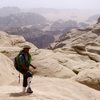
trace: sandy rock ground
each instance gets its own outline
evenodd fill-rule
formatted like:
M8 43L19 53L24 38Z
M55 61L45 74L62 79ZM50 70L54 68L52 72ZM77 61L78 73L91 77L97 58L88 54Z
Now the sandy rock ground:
M32 87L34 92L32 93L34 94L22 94L21 91L22 90L21 83L19 86L18 83L14 82L10 85L5 85L0 87L0 100L100 100L100 92L96 90L90 88L86 86L71 80L55 78L42 77L38 76L34 76L33 78Z

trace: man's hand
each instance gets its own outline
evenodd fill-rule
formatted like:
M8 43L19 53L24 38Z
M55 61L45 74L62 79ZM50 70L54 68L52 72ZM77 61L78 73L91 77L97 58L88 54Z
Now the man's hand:
M30 70L26 67L27 66L23 64L22 66L23 70L28 71Z

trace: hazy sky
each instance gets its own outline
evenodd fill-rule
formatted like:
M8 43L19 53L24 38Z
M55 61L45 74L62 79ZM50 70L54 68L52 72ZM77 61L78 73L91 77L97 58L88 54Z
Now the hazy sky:
M6 6L17 6L23 8L37 8L41 7L46 8L55 8L64 9L69 8L74 9L72 8L79 9L100 9L100 0L0 0L0 8Z

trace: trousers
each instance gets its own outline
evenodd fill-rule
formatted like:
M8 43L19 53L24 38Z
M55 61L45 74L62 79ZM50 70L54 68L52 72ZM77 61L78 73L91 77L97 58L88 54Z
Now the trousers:
M27 72L23 74L23 87L27 87L28 83L28 79L27 81L28 78L33 76L33 75L31 71L27 71Z

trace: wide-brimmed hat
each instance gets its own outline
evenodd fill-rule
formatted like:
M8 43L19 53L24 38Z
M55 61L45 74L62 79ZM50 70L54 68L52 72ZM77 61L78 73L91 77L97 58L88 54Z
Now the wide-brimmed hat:
M24 48L30 49L32 48L28 45L24 45L25 46L22 48L26 49Z

